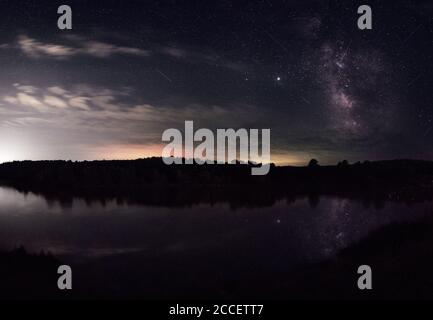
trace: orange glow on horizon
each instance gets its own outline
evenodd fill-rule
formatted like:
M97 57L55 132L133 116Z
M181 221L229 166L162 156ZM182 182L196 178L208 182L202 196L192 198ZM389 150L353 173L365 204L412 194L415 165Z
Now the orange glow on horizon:
M151 157L161 157L162 153L162 149L166 146L164 144L142 145L121 144L119 145L109 145L95 148L90 157L94 160L100 160L104 159L109 160L130 160ZM287 165L292 166L303 166L307 164L311 157L305 154L296 155L283 153L273 154L271 152L271 162L279 166L283 166Z
M153 157L161 157L163 148L167 145L163 144L150 144L146 145L142 144L106 144L108 145L94 146L82 146L81 149L82 153L77 157L66 157L62 160L74 160L81 161L86 160L90 161L95 160L130 160ZM278 166L305 166L311 158L308 154L302 153L291 154L280 152L271 153L271 162ZM58 160L51 157L44 157L42 153L35 157L30 157L24 153L17 155L12 148L8 148L7 157L6 154L0 155L0 163L12 161L31 160Z
M119 145L109 145L100 147L96 147L91 153L91 158L94 160L130 160L142 158L153 157L160 157L162 152L163 145L159 144L147 145L136 144L138 145L124 144L126 145L121 144Z

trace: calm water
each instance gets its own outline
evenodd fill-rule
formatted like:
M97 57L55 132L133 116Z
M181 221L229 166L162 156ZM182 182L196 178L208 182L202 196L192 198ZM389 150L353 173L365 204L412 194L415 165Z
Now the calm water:
M30 193L24 194L9 188L0 187L0 245L4 250L23 245L29 251L45 250L74 261L82 261L131 253L153 256L192 256L199 259L229 260L234 258L245 263L257 263L272 269L299 263L316 261L331 256L338 250L365 236L371 231L390 222L415 219L432 212L432 203L421 203L410 206L389 202L381 209L367 208L361 203L344 199L322 197L316 207L312 207L307 198L288 203L281 201L271 207L231 209L227 203L221 203L213 206L204 204L185 208L176 208L124 205L113 202L89 204L77 198L67 208L56 202L47 202L43 197Z

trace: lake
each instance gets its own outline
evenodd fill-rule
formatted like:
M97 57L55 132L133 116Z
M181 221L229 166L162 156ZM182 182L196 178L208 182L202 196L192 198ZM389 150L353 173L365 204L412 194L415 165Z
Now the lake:
M334 197L323 197L313 202L308 198L299 198L291 202L282 200L269 207L258 207L250 206L233 209L229 203L201 204L184 207L147 206L127 204L112 200L101 202L87 202L81 199L75 199L68 204L46 199L42 196L31 193L24 194L11 188L0 187L0 245L2 249L9 250L22 245L30 252L49 251L62 261L78 268L90 270L91 275L85 275L96 281L105 282L103 274L117 274L118 285L129 288L131 279L147 288L158 288L174 279L163 275L183 274L175 278L192 291L209 285L208 280L213 276L212 285L218 284L218 279L231 279L227 286L236 279L264 274L283 274L298 266L322 261L331 258L340 250L367 236L372 231L391 222L416 220L433 212L431 202L418 203L410 206L402 203L386 202L381 207L369 206L357 201ZM161 289L160 296L164 297L168 293ZM166 288L171 293L178 289ZM194 280L206 277L206 281Z

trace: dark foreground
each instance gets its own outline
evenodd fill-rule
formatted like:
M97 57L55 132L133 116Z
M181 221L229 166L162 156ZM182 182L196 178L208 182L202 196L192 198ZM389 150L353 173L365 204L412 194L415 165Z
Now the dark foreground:
M25 298L40 299L69 299L73 298L98 299L105 298L126 299L131 298L154 299L239 299L244 298L269 299L365 299L415 298L431 299L433 295L433 278L430 273L433 268L433 219L417 223L390 225L374 232L367 238L352 246L341 251L336 258L321 263L287 271L279 274L259 273L246 269L242 277L234 278L228 274L232 266L227 266L227 270L217 270L212 267L213 263L211 258L205 261L197 259L194 268L200 271L192 277L187 268L190 264L187 260L197 258L193 256L184 256L181 260L165 261L158 261L158 257L127 256L121 257L112 257L113 261L99 260L99 264L81 265L74 270L74 278L81 279L71 292L58 291L57 286L56 269L62 262L47 254L30 255L22 249L0 254L0 280L2 284L1 299L21 299ZM367 264L373 267L374 286L372 291L360 291L356 286L358 265ZM162 266L157 275L151 265L155 264Z
M7 250L0 253L0 282L2 286L0 297L10 299L34 298L39 299L107 298L120 299L134 298L147 299L235 299L248 298L271 299L346 299L433 298L433 211L421 219L404 223L391 223L373 231L361 240L341 250L334 256L322 262L285 268L281 265L267 267L279 261L266 261L261 264L249 264L245 248L230 247L222 249L229 260L221 262L204 247L176 255L163 255L156 251L120 253L88 261L74 262L73 267L74 286L71 292L57 290L57 266L71 263L63 257L46 254L30 254L22 248L11 251ZM418 161L397 161L368 163L333 167L273 168L267 177L251 177L247 166L169 167L161 166L156 158L150 160L77 163L69 162L28 162L0 165L0 181L21 191L41 194L48 199L58 200L65 206L75 198L102 202L112 199L120 202L158 206L187 207L193 204L227 202L234 207L267 207L282 199L288 201L307 194L311 206L316 206L321 195L332 195L359 200L366 206L381 207L385 201L414 203L433 200L433 163ZM357 267L366 264L373 268L373 291L360 291L357 287Z

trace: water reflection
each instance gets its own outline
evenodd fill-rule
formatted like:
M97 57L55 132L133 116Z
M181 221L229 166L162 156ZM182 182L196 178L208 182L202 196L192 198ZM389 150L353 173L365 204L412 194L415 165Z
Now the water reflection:
M302 197L288 200L280 199L270 206L233 208L229 203L201 204L184 207L171 207L130 204L118 200L90 201L74 198L67 204L30 193L22 193L10 188L0 187L0 243L6 250L21 245L32 251L46 250L70 260L79 261L123 254L134 254L166 256L194 255L200 259L214 258L224 262L235 259L244 265L253 264L261 268L286 268L295 264L316 261L332 256L337 251L365 236L372 230L395 221L407 221L420 218L432 211L432 202L417 203L410 206L400 203L384 202L383 208L367 207L360 201L331 197Z

